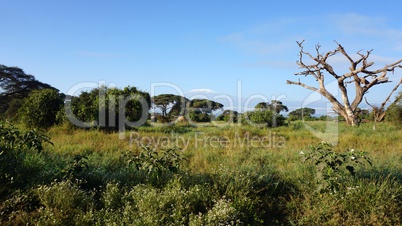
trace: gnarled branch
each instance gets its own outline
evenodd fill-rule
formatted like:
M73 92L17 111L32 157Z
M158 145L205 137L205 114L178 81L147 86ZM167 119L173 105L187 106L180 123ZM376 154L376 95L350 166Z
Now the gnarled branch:
M360 49L357 53L359 59L355 60L346 52L343 46L336 42L337 48L331 51L324 53L320 53L320 43L315 46L316 57L309 52L305 51L303 46L304 40L297 43L300 49L299 52L299 59L296 63L304 70L294 75L313 76L319 84L319 88L308 85L299 81L297 82L287 80L287 84L298 85L305 88L319 93L328 99L333 105L333 109L338 113L345 117L346 121L353 125L357 122L356 120L357 108L370 88L377 85L390 82L387 76L388 72L393 72L397 68L402 68L402 59L376 70L370 70L369 68L373 66L375 62L370 62L369 58L373 50L370 50L363 54ZM350 63L349 71L341 75L337 74L333 67L328 63L328 59L340 52ZM326 72L337 80L340 93L342 97L342 104L325 88L324 77ZM355 83L355 95L352 102L349 99L347 87L349 83ZM314 63L312 64L306 64L304 61L304 55L311 59ZM400 82L390 94L386 101L387 102L392 94L401 83ZM381 107L383 109L385 105Z

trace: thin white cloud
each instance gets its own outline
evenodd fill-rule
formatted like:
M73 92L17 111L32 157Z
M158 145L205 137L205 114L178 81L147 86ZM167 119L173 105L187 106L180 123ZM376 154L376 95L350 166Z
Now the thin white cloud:
M201 88L199 89L193 89L188 91L188 93L198 93L211 94L216 93L214 90L206 88Z
M234 45L249 54L268 54L277 53L287 49L291 48L290 44L294 44L294 40L292 43L288 38L285 38L280 41L268 41L268 39L263 38L251 37L254 35L251 35L246 32L236 32L229 34L220 38L221 41Z
M377 17L373 16L373 17L358 14L348 13L350 14L336 15L331 16L333 22L342 32L350 34L372 35L384 37L402 37L402 30L396 29L389 26L386 19L382 17Z
M289 33L289 28L295 26L293 25L300 22L304 20L300 18L283 18L274 20L252 26L249 28L242 31L233 32L219 38L222 42L231 44L231 45L235 46L248 54L256 54L265 55L278 54L286 52L295 47L295 41L301 39L301 35L296 32Z
M399 56L402 49L402 29L393 27L386 18L376 16L348 13L346 14L339 14L310 16L303 18L294 18L278 19L270 21L264 24L256 25L242 31L234 32L220 38L222 42L227 43L241 50L248 55L252 57L252 62L242 63L247 67L263 67L288 68L296 62L299 50L295 42L306 39L305 48L315 54L314 44L319 42L322 43L322 51L324 52L332 50L337 47L335 40L340 42L351 55L357 59L359 56L355 53L361 48L374 48L371 59L378 66L388 64L397 60L395 57L384 57L387 56ZM331 59L335 64L343 67L347 61L340 54L335 56ZM361 52L365 53L366 49Z
M398 51L402 50L402 46L400 42L402 38L402 29L392 27L386 18L382 17L361 15L361 14L350 13L348 14L341 14L337 15L335 14L330 16L332 22L338 30L346 35L355 35L359 36L361 41L376 39L379 41L377 42L381 48L386 48L382 45L385 44L393 51Z

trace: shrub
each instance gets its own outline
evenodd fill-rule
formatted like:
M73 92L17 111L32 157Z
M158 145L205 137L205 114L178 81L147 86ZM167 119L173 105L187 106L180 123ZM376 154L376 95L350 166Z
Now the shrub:
M186 159L180 155L177 151L177 149L171 148L158 152L158 151L149 147L143 146L143 151L137 155L130 152L125 152L123 156L122 156L129 165L134 165L137 170L145 172L149 175L150 179L154 179L159 180L163 173L168 172L175 173L179 171L181 162Z
M56 90L52 89L45 89L38 91L34 91L24 102L23 106L19 110L19 115L21 116L21 120L27 127L32 128L37 128L46 129L56 124L56 118L57 114L63 106L63 100L61 95Z
M289 122L289 127L293 129L294 130L300 130L304 128L304 123L301 121L295 121L293 122Z
M11 192L11 189L20 186L25 186L28 181L32 180L32 169L28 161L24 160L30 155L34 155L41 152L43 148L43 142L51 143L48 137L39 133L35 130L31 130L23 132L14 127L10 124L7 125L0 122L0 196Z
M39 210L39 216L38 223L41 225L73 225L82 218L82 217L86 212L91 210L92 206L93 195L80 190L77 184L67 180L68 181L54 182L48 185L39 186L35 191L42 206Z
M314 164L316 168L316 177L318 184L318 192L324 192L328 191L333 192L337 192L343 186L342 179L347 175L355 176L355 170L357 166L367 164L372 165L370 158L367 157L365 152L359 151L355 151L352 149L344 153L339 153L332 151L333 145L326 143L321 143L315 146L310 146L310 151L305 153L301 152L302 157L304 162L310 162Z
M210 122L211 120L211 116L209 114L196 111L189 111L189 117L191 121L196 122Z
M156 120L161 123L166 123L170 122L170 117L161 115L162 114L158 114L156 117Z
M386 121L394 123L395 125L399 125L399 127L402 123L402 93L400 93L398 97L397 95L396 101L389 106L386 111L385 119Z
M272 127L281 126L285 124L285 119L282 115L278 114L277 113L270 110L257 110L255 111L247 112L241 115L242 117L242 122L248 124L258 126Z
M192 226L201 225L241 225L242 223L240 219L239 220L240 213L234 208L231 200L227 200L224 198L216 201L212 209L211 209L205 214L192 215L190 219L189 225L194 225Z
M210 205L209 201L210 197L205 189L198 185L187 188L183 186L180 178L176 178L168 183L165 187L159 189L148 185L141 184L126 190L121 189L118 184L108 184L102 198L104 204L104 208L100 212L98 220L98 224L135 225L188 225L190 216L206 212L206 208Z

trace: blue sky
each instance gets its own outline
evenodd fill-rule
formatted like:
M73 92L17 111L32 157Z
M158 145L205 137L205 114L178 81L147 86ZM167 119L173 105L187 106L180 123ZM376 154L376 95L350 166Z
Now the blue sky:
M166 82L180 88L186 95L203 94L222 94L236 96L241 82L243 99L256 94L272 99L279 96L285 102L304 101L312 93L301 87L286 85L286 79L298 80L294 73L299 71L296 64L298 49L296 42L305 39L305 49L313 51L316 43L321 43L323 52L336 48L335 40L340 43L352 54L360 50L373 50L372 59L379 68L402 57L402 3L398 1L336 1L330 2L314 1L168 1L5 1L0 0L1 7L0 20L1 25L0 40L0 64L20 67L39 80L50 84L66 93L73 87L84 82L99 82L112 83L119 87L130 85L152 93L177 92L171 88L158 88L151 90L151 84ZM372 103L381 102L387 95L393 84L374 87L367 96ZM335 57L333 63L340 68L346 66L339 57ZM390 77L397 81L402 74L400 70ZM307 83L314 84L314 79L300 78Z

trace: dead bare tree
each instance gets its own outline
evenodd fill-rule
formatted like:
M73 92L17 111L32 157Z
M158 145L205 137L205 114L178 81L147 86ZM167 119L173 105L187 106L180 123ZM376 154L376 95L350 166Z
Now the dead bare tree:
M395 92L402 83L402 78L396 86L395 86L391 92L387 97L382 103L380 106L380 107L375 106L369 103L366 97L365 96L365 101L372 109L373 114L374 118L374 122L381 122L384 118L386 114L385 106L394 92ZM397 98L394 102L398 100Z
M298 82L287 80L287 84L298 85L308 89L319 93L330 101L332 105L332 109L337 113L344 117L348 125L358 125L357 114L356 110L358 106L362 101L365 94L374 86L390 82L388 76L387 77L388 72L394 72L395 68L402 68L402 59L387 65L382 68L374 70L370 70L369 68L374 65L374 62L369 62L368 59L372 51L371 50L362 55L361 51L357 52L359 59L355 60L346 52L343 46L336 42L338 47L335 50L324 53L320 53L321 46L318 43L315 48L316 52L316 56L314 56L309 52L304 51L303 44L304 40L297 43L300 49L298 62L296 63L304 70L294 75L313 76L318 83L318 87L308 85L299 81ZM328 62L328 59L338 53L342 54L350 63L350 66L348 72L343 74L338 74ZM328 74L337 80L338 85L341 95L341 102L331 93L326 89L325 78L325 74ZM355 89L355 93L353 101L349 100L347 84L354 83ZM313 62L313 64L305 64L304 57L310 58Z

